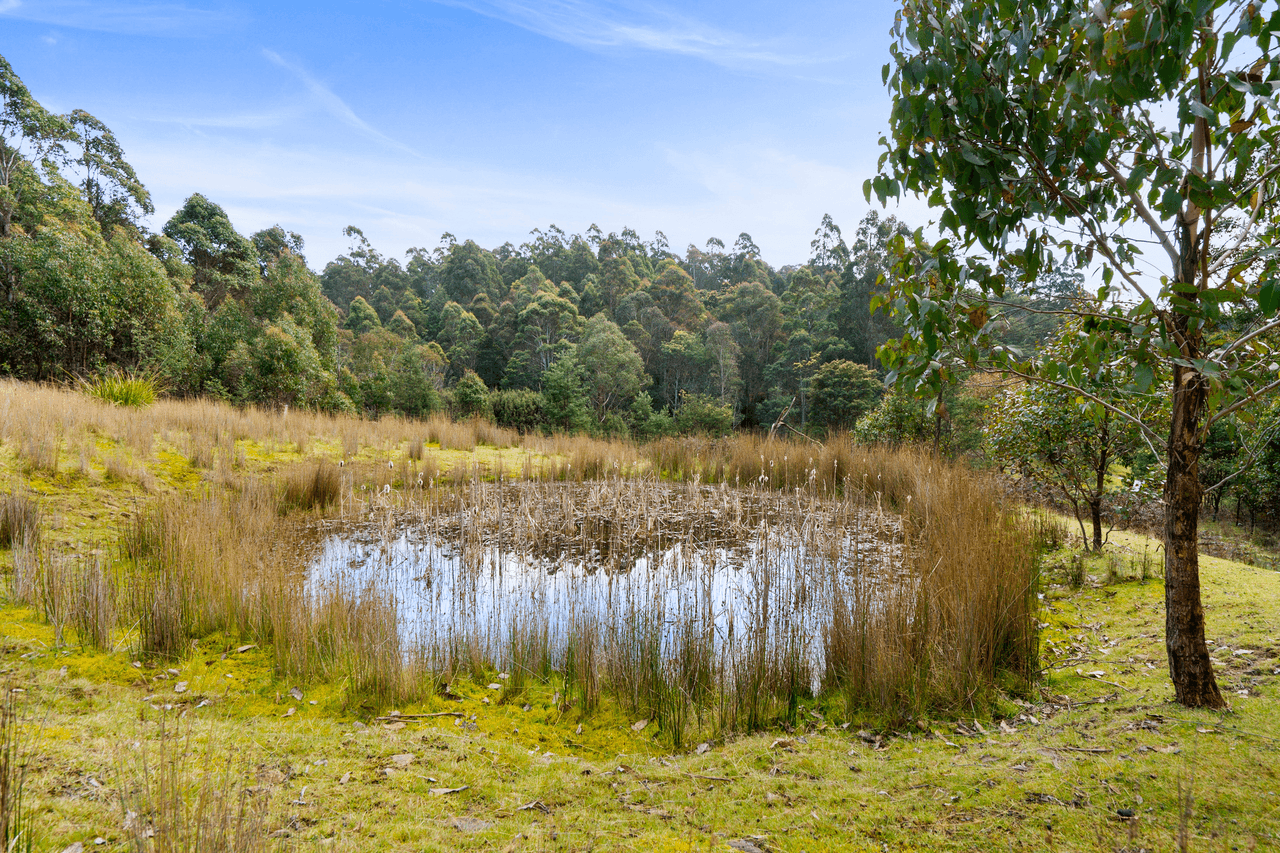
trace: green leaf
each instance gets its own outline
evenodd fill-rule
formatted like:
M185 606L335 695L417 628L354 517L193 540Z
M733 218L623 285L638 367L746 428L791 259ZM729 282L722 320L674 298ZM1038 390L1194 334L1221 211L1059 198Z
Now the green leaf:
M1265 316L1275 316L1280 309L1280 284L1274 279L1260 286L1258 293L1258 300L1260 312Z

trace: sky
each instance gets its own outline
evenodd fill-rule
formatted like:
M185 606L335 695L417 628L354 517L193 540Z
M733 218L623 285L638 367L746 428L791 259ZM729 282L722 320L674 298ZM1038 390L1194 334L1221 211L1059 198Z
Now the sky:
M889 56L893 0L867 2L730 0L367 0L361 3L194 0L0 0L0 51L43 106L58 113L85 108L112 129L156 204L149 226L158 231L192 192L219 203L244 235L277 224L304 236L308 263L317 270L350 247L343 227L357 225L381 254L401 258L409 247L435 248L445 231L489 248L525 242L531 230L553 224L579 234L595 223L606 233L631 226L646 240L661 229L676 252L715 236L729 245L746 231L774 266L805 262L814 230L828 212L849 236L868 209L861 184L874 173L891 106L880 73ZM892 212L914 225L925 225L928 209L915 202Z

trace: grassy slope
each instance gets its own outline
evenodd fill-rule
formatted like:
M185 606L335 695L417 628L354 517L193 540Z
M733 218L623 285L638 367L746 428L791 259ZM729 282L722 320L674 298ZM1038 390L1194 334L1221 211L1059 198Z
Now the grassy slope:
M668 755L650 727L639 732L607 707L585 721L553 709L554 686L536 687L519 703L498 704L499 693L466 681L451 686L463 699L398 710L464 714L387 724L342 704L340 685L312 687L299 702L272 676L269 658L256 648L240 653L216 637L204 639L173 676L160 668L135 668L127 649L108 654L53 648L53 633L31 610L0 609L0 665L19 686L33 764L27 790L40 828L40 850L106 839L100 849L125 849L126 837L117 789L136 785L137 744L155 743L159 715L184 711L196 742L210 742L215 764L229 758L270 807L267 823L284 849L724 850L742 838L765 850L1177 850L1181 784L1194 798L1188 827L1191 849L1280 849L1280 680L1280 574L1206 557L1203 567L1209 629L1233 710L1226 714L1192 712L1171 703L1163 652L1160 581L1049 589L1043 611L1046 677L1034 706L1005 705L1006 720L923 721L911 732L885 732L878 742L806 710L803 729L739 738L698 754ZM53 538L80 544L100 541L148 495L134 483L107 479L91 462L85 474L25 476L8 448L0 448L0 479L22 478L37 492ZM149 467L152 490L193 487L199 474L159 441ZM250 444L245 451L249 467L272 467L290 454ZM1138 553L1153 544L1121 533L1115 544ZM1119 809L1133 809L1136 820L1121 820ZM467 788L443 795L432 788Z

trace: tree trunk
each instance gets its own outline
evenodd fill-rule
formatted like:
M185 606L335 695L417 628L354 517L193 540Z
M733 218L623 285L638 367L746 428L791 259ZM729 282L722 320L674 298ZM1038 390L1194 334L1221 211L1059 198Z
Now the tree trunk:
M1186 706L1220 708L1226 705L1217 685L1206 643L1198 564L1198 522L1201 500L1198 460L1202 444L1198 429L1206 394L1205 380L1196 371L1177 365L1174 369L1174 391L1167 480L1165 490L1165 571L1166 645L1176 701Z
M1090 514L1093 541L1092 550L1096 553L1100 553L1103 546L1101 511L1102 497L1096 493L1088 498L1088 503Z
M1187 707L1223 708L1226 704L1218 688L1206 644L1198 562L1198 523L1203 495L1198 466L1205 439L1200 430L1207 397L1207 381L1199 371L1175 362L1173 369L1171 424L1168 445L1168 469L1165 490L1165 569L1166 647L1176 701ZM1202 212L1188 196L1178 217L1176 234L1178 247L1176 281L1204 288L1201 243L1208 246L1208 233L1200 234ZM1174 307L1167 322L1185 362L1202 356L1202 328L1191 323L1189 314ZM1197 117L1192 138L1192 168L1203 175L1210 138L1207 120ZM1207 98L1206 68L1203 62L1200 69L1200 99ZM1184 294L1192 302L1198 300L1198 290Z

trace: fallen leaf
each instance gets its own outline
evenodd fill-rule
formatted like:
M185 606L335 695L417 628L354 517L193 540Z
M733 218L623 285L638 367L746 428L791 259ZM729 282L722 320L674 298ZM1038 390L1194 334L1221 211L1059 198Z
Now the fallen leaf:
M383 725L383 729L394 731L404 729L407 725L407 723L401 721L399 722L390 722Z
M185 681L181 681L176 684L174 688L175 693L183 693L187 691L189 682Z
M649 721L646 717L645 719L642 719L631 725L631 729L636 732L640 732L648 725Z
M414 761L415 756L411 753L406 753L404 754L397 754L390 756L390 761L398 767L406 767Z
M489 690L502 690L502 685L497 683L491 683L487 685Z
M290 717L296 713L296 707L290 706L282 716L288 718L286 717Z
M339 780L339 784L345 785L351 780L351 774L348 770Z
M518 807L517 812L537 809L538 810L545 814L550 814L550 809L543 802L536 800Z
M302 690L295 686L289 690L289 695L296 701L302 701L304 697Z

